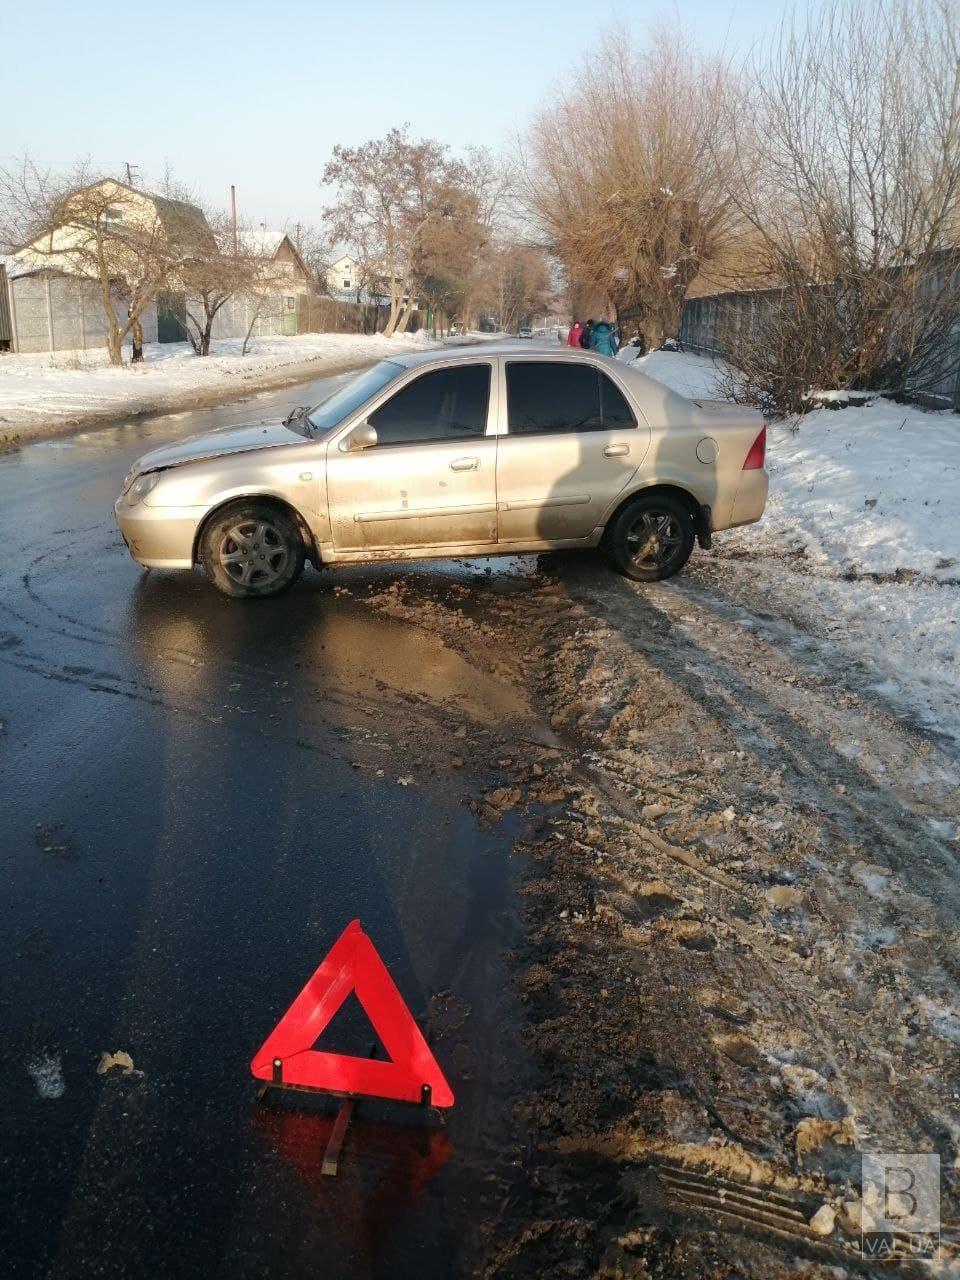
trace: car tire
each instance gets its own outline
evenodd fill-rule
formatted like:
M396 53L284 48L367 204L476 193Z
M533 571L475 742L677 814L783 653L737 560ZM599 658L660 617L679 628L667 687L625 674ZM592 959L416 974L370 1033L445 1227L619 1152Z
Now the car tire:
M607 554L616 569L631 579L648 582L666 579L678 573L687 563L695 543L695 528L693 514L683 501L669 494L656 493L639 497L620 512L607 530L604 541Z
M211 582L223 593L234 598L252 598L273 596L287 589L295 583L303 571L305 550L302 537L294 519L281 508L273 504L254 500L234 504L217 513L207 524L203 532L200 549L204 569Z

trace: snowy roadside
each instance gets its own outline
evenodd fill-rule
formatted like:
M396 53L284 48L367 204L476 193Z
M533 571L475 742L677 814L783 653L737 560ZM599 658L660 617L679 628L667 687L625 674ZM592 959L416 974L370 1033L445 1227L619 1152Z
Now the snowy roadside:
M384 358L390 353L442 345L422 333L385 338L381 335L319 334L254 339L246 356L242 356L240 340L216 341L211 356L197 359L188 343L147 344L142 365L109 366L106 350L0 356L0 446L58 434L122 416L200 407L259 390L296 383Z
M956 516L956 495L960 490L960 416L897 404L880 398L865 407L815 410L797 422L777 422L769 427L768 462L772 489L762 522L718 536L713 557L695 556L687 573L743 603L779 615L820 636L865 671L866 685L881 697L908 705L926 726L960 739L960 526ZM638 368L691 397L715 395L715 367L710 360L686 354L656 352L640 360Z

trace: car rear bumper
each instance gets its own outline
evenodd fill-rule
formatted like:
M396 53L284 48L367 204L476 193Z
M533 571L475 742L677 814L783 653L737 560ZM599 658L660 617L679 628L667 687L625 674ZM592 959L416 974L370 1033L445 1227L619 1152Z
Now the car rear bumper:
M120 498L115 505L115 513L119 530L132 557L143 566L153 568L192 568L196 534L204 514L204 508L151 507L142 502L130 507Z
M769 482L768 474L764 468L742 471L728 526L732 527L756 522L761 518L767 501Z

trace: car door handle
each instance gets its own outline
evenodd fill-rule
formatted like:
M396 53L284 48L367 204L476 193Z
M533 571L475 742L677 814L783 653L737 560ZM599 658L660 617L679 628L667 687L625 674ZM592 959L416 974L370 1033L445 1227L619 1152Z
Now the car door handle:
M605 457L615 457L628 455L630 452L630 446L624 443L622 444L611 444L604 448L603 453Z
M464 457L455 459L450 462L449 466L452 471L463 471L478 470L480 463L479 457Z

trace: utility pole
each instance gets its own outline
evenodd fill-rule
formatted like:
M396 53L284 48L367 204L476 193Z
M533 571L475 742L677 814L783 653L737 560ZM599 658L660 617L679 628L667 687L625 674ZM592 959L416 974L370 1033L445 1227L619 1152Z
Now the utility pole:
M139 166L133 165L129 162L125 162L126 182L128 186L134 186L136 180L139 180Z
M232 230L232 245L233 255L236 259L238 253L237 215L236 194L235 184L231 184L231 208Z
M296 225L296 244L297 252L300 253L301 251L301 225L299 221Z

